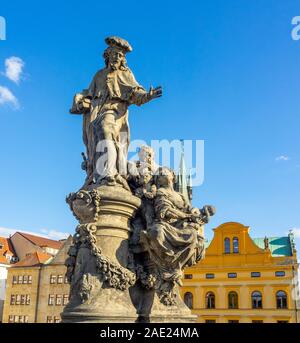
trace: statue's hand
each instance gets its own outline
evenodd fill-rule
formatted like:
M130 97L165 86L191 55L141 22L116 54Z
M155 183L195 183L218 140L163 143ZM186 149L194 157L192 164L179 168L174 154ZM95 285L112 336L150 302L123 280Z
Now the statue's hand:
M162 88L163 87L159 86L155 88L154 89L151 85L149 92L148 91L148 95L150 99L151 100L162 96Z

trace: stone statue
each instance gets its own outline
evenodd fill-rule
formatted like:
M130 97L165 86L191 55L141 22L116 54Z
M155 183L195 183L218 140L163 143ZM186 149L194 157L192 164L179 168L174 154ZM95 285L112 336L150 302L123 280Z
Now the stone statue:
M269 249L269 238L266 236L265 235L264 242L264 247L266 250Z
M149 288L153 287L157 289L160 300L166 305L172 305L176 304L178 294L177 293L175 287L182 285L183 270L184 268L195 264L204 257L204 238L198 233L201 226L209 221L210 216L215 215L215 208L212 206L206 206L201 210L195 208L191 208L183 195L174 190L175 176L173 171L166 167L160 167L156 176L155 195L149 199L154 199L152 205L152 214L150 210L143 212L147 209L146 205L142 205L142 214L144 217L144 223L140 223L138 218L133 222L134 232L132 237L133 251L136 251L134 247L137 241L143 250L138 249L137 252L143 251L148 253L149 258L144 258L143 266L139 265L139 271L143 271L143 278L142 282ZM145 263L146 260L151 260L151 268L147 270ZM145 279L146 273L148 278L152 278L153 285L149 285ZM139 239L135 238L138 234ZM148 206L151 208L151 202Z
M126 186L126 182L123 178L127 175L126 164L127 153L130 137L128 119L128 108L131 104L142 105L162 95L162 87L152 88L147 93L144 88L138 84L133 74L126 64L125 54L132 51L132 48L128 42L121 38L112 36L105 39L108 47L104 52L103 56L105 60L105 67L96 73L88 89L83 90L82 92L75 95L72 108L70 112L74 114L83 114L83 140L86 147L86 155L84 163L84 168L87 173L86 185L93 183L114 185L118 182Z
M204 238L200 233L202 227L215 212L214 206L205 206L201 209L191 207L182 194L174 190L175 174L170 168L160 166L155 163L154 152L151 147L141 146L139 153L139 161L127 162L127 152L129 141L128 114L128 105L133 104L140 105L162 95L161 86L147 92L136 82L133 75L126 65L125 54L133 49L128 42L118 37L109 37L105 40L109 47L104 51L105 68L97 72L89 88L75 95L71 113L83 114L83 139L86 146L82 167L87 173L86 181L78 191L70 194L66 199L74 215L79 222L65 263L67 268L66 275L70 283L70 299L61 316L64 322L194 322L196 318L182 300L179 293L184 268L193 265L204 257Z

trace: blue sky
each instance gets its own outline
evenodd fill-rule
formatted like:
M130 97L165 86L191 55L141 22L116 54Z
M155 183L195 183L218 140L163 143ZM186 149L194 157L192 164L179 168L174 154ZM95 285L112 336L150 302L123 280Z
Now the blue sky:
M74 93L88 86L93 74L103 66L102 53L105 47L104 38L109 35L118 35L129 40L134 49L127 57L129 67L133 70L138 81L147 88L151 85L163 85L163 97L141 107L130 107L131 139L203 139L205 143L205 179L203 185L194 189L194 205L215 204L218 212L206 229L207 237L212 238L211 229L226 221L237 221L250 226L252 237L285 235L290 228L300 228L300 203L299 199L300 177L300 135L299 69L300 41L291 40L292 18L300 15L299 0L256 0L154 1L150 2L132 1L72 1L72 5L56 0L38 5L33 1L4 2L1 6L0 15L5 17L7 26L7 41L0 41L0 87L8 89L14 97L10 102L0 104L1 150L0 190L0 226L4 228L19 229L55 236L56 232L73 232L77 223L65 202L65 195L80 188L85 178L80 166L83 147L81 137L81 117L68 114ZM13 56L18 57L25 63L18 83L5 75L5 60Z

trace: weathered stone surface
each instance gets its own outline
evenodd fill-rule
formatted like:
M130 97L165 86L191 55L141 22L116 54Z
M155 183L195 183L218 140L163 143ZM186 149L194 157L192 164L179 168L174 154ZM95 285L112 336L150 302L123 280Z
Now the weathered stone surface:
M168 168L155 165L153 149L146 146L141 147L139 155L140 160L133 163L127 162L127 152L129 141L128 114L128 106L132 104L141 105L162 95L161 86L147 92L137 83L130 69L126 66L125 53L133 50L128 42L118 37L109 37L105 40L109 46L104 53L106 67L97 72L89 88L75 95L71 113L83 115L83 139L86 146L82 167L87 173L86 181L81 189L67 197L67 201L73 214L79 221L66 264L68 277L70 284L70 301L61 315L64 322L192 322L196 320L180 297L178 287L181 283L184 268L198 262L204 255L204 239L201 234L203 226L215 212L214 207L192 208L183 195L174 190L174 172Z
M69 252L70 257L66 262L68 269L68 276L71 283L70 301L64 310L62 316L63 322L105 322L109 321L134 322L136 318L136 310L132 304L128 288L135 283L136 277L134 272L127 268L131 264L128 242L131 229L129 222L140 205L140 199L136 197L121 187L100 186L91 189L88 193L97 192L101 205L96 220L91 223L86 223L86 216L82 205L80 212L83 219L78 227L74 236L74 243ZM87 212L90 213L90 201L86 205ZM69 196L70 207L75 208ZM73 202L77 202L78 198L74 195Z

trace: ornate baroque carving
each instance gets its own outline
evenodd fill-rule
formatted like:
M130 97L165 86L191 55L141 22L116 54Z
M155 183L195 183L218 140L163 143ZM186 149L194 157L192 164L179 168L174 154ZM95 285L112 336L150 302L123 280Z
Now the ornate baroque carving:
M87 221L94 222L98 220L100 209L101 198L97 191L98 190L91 190L89 191L81 189L81 190L75 193L70 193L68 197L66 198L66 202L69 204L70 208L77 220L81 222Z
M96 235L97 227L95 224L88 223L90 224L81 224L77 226L76 233L74 236L74 244L69 251L69 257L66 262L68 268L67 275L68 279L72 284L72 279L74 272L76 260L76 254L80 248L89 248L92 254L96 259L97 270L99 273L100 280L104 282L109 286L122 291L127 289L131 286L135 284L136 278L135 273L123 267L119 264L112 261L102 254L101 250L97 245L97 239ZM89 294L92 289L87 281L83 276L79 294L80 292L83 302L89 298Z

